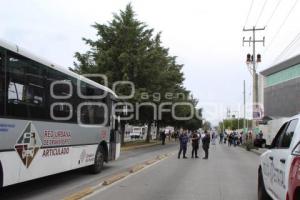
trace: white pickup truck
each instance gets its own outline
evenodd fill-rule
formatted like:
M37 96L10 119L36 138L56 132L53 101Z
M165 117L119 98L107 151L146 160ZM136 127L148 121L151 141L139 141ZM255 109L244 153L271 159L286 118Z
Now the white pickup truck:
M270 199L279 200L300 200L300 122L300 115L297 115L287 120L286 120L280 128L267 151L261 155L260 160L258 171L258 200L266 200Z

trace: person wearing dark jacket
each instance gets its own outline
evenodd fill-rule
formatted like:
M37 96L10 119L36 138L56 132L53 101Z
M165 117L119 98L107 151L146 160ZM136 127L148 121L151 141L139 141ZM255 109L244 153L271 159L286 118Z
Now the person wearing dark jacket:
M191 135L192 145L192 154L191 158L194 158L194 154L196 159L197 157L198 159L198 154L199 142L199 138L197 132L193 132L192 137Z
M165 145L165 141L166 137L165 131L162 131L161 134L162 145Z
M179 137L180 147L180 149L178 153L178 159L180 159L181 152L183 151L183 158L185 159L187 158L186 155L187 146L188 140L189 139L186 132L182 133Z
M205 135L202 140L202 147L205 153L205 157L202 158L204 159L208 159L209 150L210 140L210 136L208 132L206 131L205 130Z

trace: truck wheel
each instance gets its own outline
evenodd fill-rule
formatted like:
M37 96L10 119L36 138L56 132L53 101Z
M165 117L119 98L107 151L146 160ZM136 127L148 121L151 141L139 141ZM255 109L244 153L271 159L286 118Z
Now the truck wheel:
M263 179L261 172L262 171L259 171L258 178L258 200L272 200L270 196L268 194L265 188L264 182Z
M103 168L104 162L104 151L102 147L100 146L99 146L96 153L95 158L94 164L90 166L89 170L92 174L96 174L101 172Z

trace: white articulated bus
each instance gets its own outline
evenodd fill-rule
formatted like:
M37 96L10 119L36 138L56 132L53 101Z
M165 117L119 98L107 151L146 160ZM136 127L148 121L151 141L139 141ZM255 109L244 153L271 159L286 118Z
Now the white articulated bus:
M22 50L17 46L0 41L0 187L22 182L78 168L89 166L91 172L96 173L100 172L104 162L117 159L120 153L120 145L119 126L114 107L117 101L117 96L112 90L97 83L51 63L38 58Z

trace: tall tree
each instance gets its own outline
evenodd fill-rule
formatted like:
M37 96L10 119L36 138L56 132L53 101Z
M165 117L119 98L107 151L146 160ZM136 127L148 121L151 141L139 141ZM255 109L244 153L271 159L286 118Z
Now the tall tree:
M189 93L183 86L184 77L182 71L183 65L178 64L175 57L169 55L169 50L162 46L161 37L161 33L154 34L154 30L150 28L144 23L137 19L131 4L128 4L123 12L122 9L119 14L114 14L112 20L106 24L95 23L93 26L97 32L97 39L95 40L84 38L82 39L90 46L90 50L84 53L75 52L75 57L78 61L74 63L75 66L74 71L80 74L93 73L106 74L110 88L115 81L130 81L134 83L135 87L135 94L133 98L128 100L132 104L150 102L158 105L163 102L170 101L179 101L179 99L171 99L165 98L165 93L173 93L182 92L187 94ZM141 106L138 111L139 119L131 121L131 123L139 123L148 125L147 141L150 141L150 130L151 124L155 122L155 116L156 114L151 106ZM159 93L161 98L157 100L142 98L144 93L150 94ZM124 94L129 94L131 89L125 87L120 87L118 91ZM172 124L172 119L164 120L167 123ZM124 128L122 133L122 143L124 140ZM123 128L125 127L123 122Z

